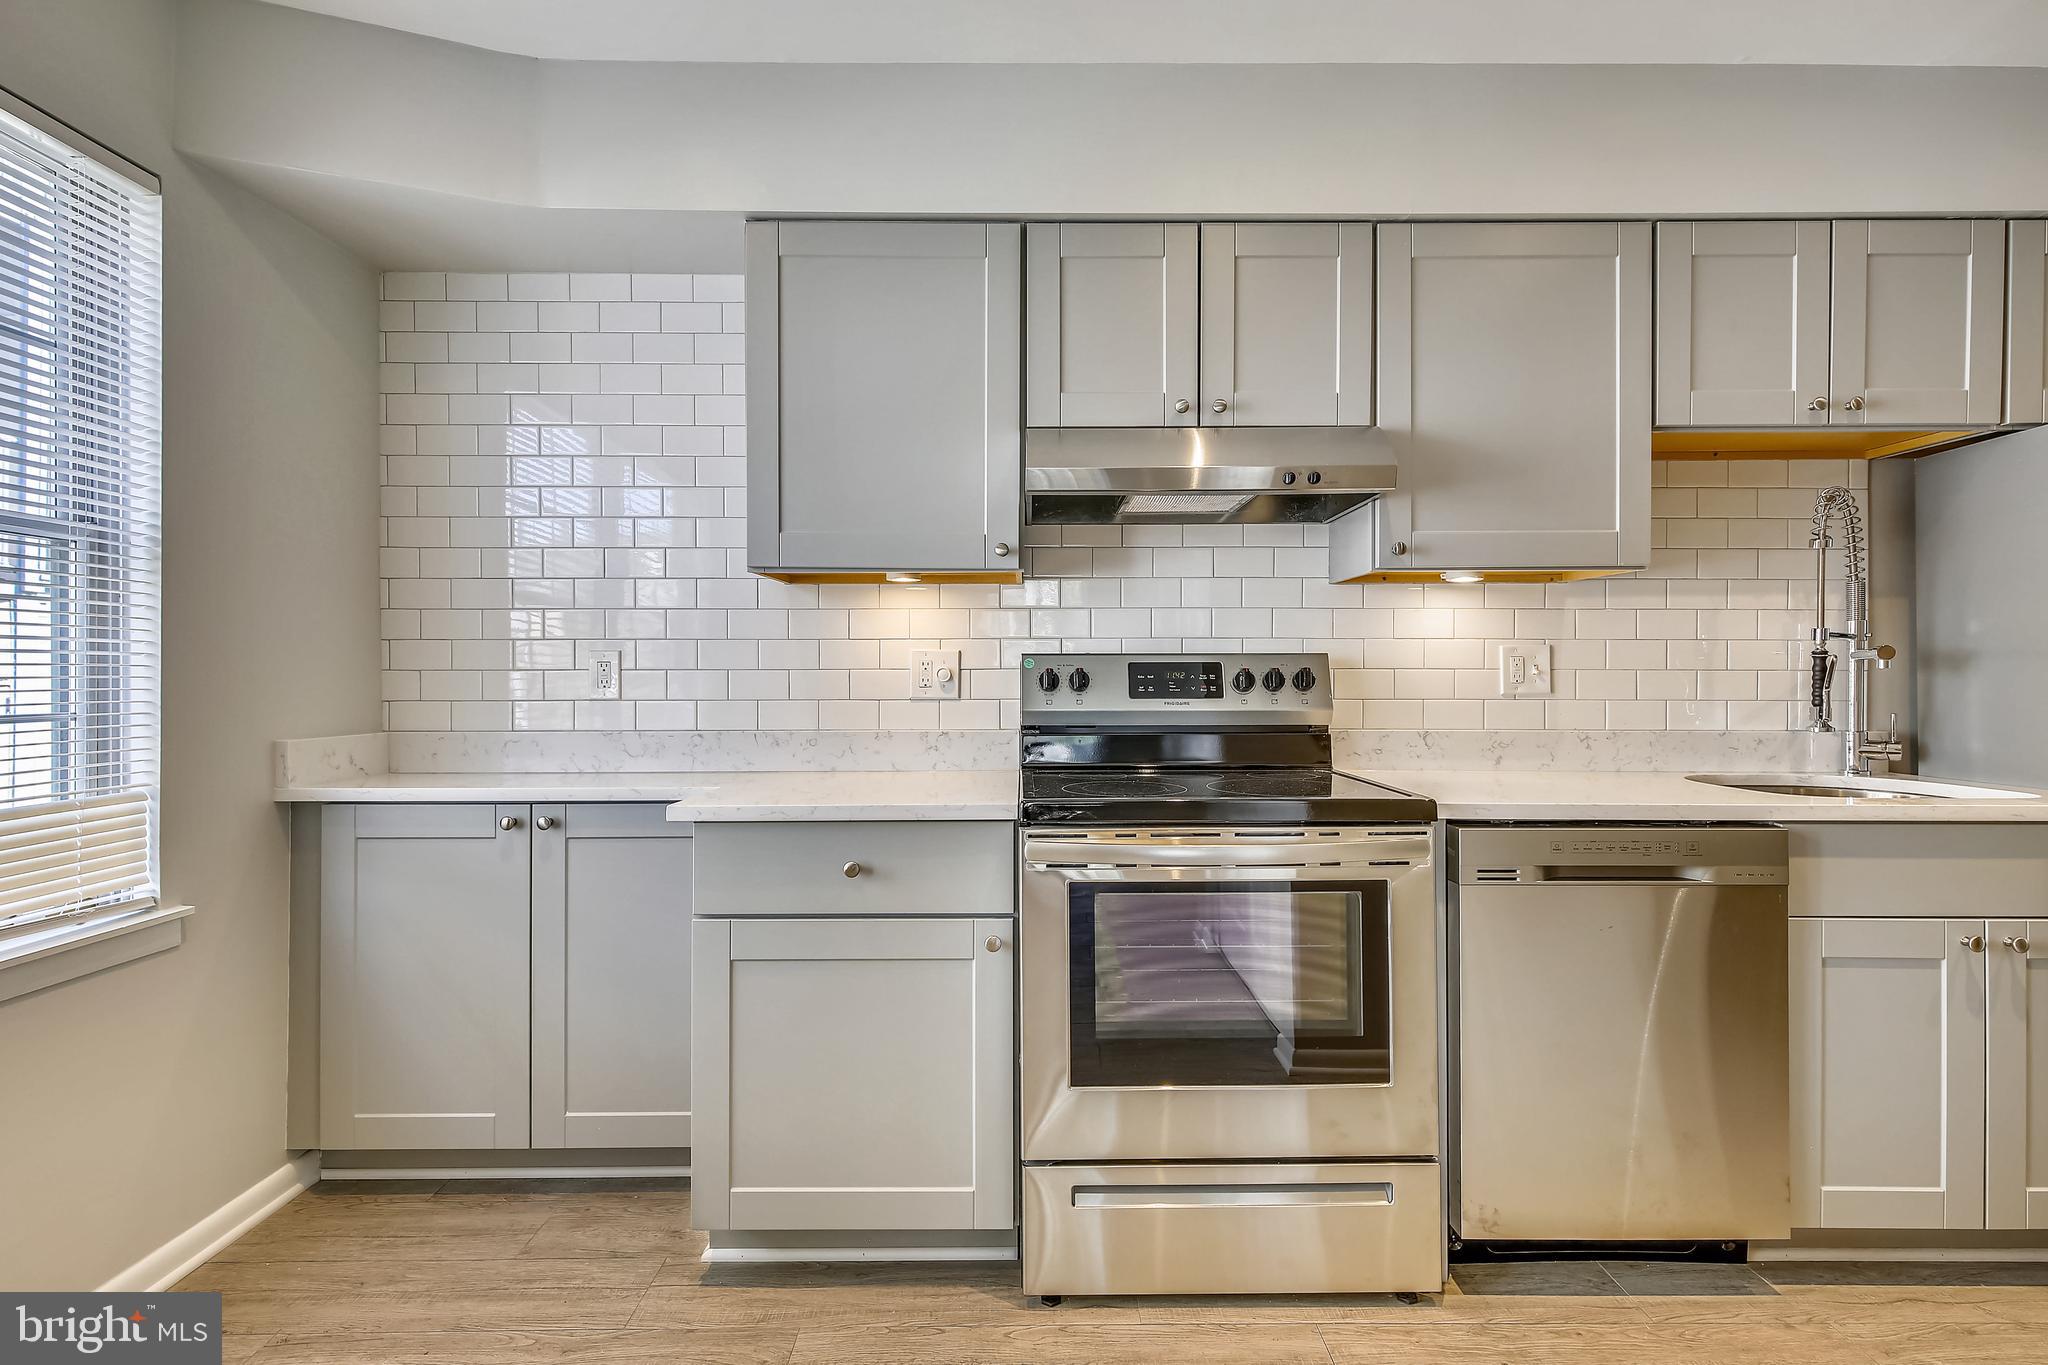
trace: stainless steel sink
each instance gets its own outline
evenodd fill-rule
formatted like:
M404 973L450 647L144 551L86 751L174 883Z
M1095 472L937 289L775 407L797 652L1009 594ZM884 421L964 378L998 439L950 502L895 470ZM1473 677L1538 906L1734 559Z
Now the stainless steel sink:
M2038 793L1907 776L1883 776L1861 777L1830 774L1779 774L1745 775L1697 774L1688 776L1689 781L1768 794L1846 800L1970 800L1975 801L2039 799Z

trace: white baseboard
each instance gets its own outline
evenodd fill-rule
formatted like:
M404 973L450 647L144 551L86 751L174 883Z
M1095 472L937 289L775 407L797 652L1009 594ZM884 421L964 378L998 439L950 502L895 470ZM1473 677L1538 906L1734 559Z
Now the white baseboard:
M235 1241L318 1180L317 1154L307 1153L294 1158L235 1198L101 1285L99 1292L151 1292L167 1289L226 1246Z
M2048 1247L1887 1247L1855 1246L1841 1247L1799 1246L1756 1247L1753 1243L1749 1253L1750 1262L1794 1262L1817 1261L2034 1263L2048 1261Z
M707 1247L700 1258L707 1262L901 1262L1018 1261L1019 1255L1015 1246L940 1246L789 1247Z
M620 1179L689 1177L692 1169L687 1165L652 1165L648 1166L531 1166L378 1168L374 1167L320 1168L317 1179L333 1181L376 1180L528 1179Z

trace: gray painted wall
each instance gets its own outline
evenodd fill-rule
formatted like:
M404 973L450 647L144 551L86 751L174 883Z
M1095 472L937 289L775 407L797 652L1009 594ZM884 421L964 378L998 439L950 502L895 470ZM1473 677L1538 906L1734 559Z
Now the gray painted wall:
M0 1283L17 1290L97 1287L284 1164L288 847L284 812L269 800L271 740L377 728L375 278L361 261L229 181L182 161L169 145L180 5L170 0L0 0L0 84L159 173L166 193L163 872L168 897L197 906L181 948L0 1004Z
M2048 428L2035 428L1916 462L1916 627L1922 772L1933 775L2048 786L2048 605L2043 598L2044 512L2048 512Z

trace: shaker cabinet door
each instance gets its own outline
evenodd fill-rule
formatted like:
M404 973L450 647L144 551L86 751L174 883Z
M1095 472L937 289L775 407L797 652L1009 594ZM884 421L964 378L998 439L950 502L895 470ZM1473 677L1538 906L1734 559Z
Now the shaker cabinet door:
M1372 227L1363 223L1214 223L1201 226L1201 424L1207 426L1292 426L1365 425L1371 422L1372 322Z
M1792 921L1791 1060L1794 1226L1820 1228L1966 1229L1985 1227L1986 947L1975 951L1987 927L1979 920L1841 918Z
M1656 355L1656 423L1664 427L1756 428L1828 423L1829 290L1829 224L1823 221L1704 221L1662 223L1657 226Z
M529 1143L529 809L525 805L339 805L324 812L322 840L321 1070L321 1145L328 1149L525 1148Z
M1641 223L1384 224L1378 229L1376 410L1379 424L1397 448L1401 489L1331 526L1333 577L1351 577L1388 571L1609 569L1646 566L1649 558L1652 376L1650 227Z
M1021 444L1019 421L1020 272L1018 226L1000 223L758 222L748 224L748 565L761 573L1015 570L1020 510Z
M1197 424L1197 227L1192 224L1126 223L1038 223L1026 228L1026 424L1033 427L1189 426Z
M693 1149L693 1223L706 1229L1004 1229L1014 1226L1015 1190L1012 918L696 919L693 1007L701 1061Z
M2007 370L2004 420L2009 423L2048 423L2048 268L2048 222L2035 219L2009 222Z
M661 804L536 805L533 844L533 1145L538 1148L688 1147L690 1140L689 960L693 842L690 826L669 823Z
M1994 1229L2048 1229L2048 937L2048 919L1991 921L1985 938L1989 979L1988 1100L1986 1147L1986 1227Z
M1997 424L2001 416L2005 254L2005 224L1999 220L1841 220L1832 225L1833 287L1831 417L1832 424L1900 426Z

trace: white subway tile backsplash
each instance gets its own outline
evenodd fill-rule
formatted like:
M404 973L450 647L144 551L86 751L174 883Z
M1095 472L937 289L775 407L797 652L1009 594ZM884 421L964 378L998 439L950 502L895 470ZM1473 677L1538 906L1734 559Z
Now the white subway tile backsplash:
M384 694L392 730L1009 728L1017 723L1018 663L1031 650L1309 649L1331 654L1338 726L1383 729L1792 729L1804 723L1798 662L1812 607L1810 524L1813 488L1864 476L1849 462L1707 461L1658 465L1653 496L1659 547L1648 573L1567 583L1328 584L1326 528L1293 526L1028 527L1025 583L1013 586L784 585L745 573L744 309L737 275L507 274L387 274L383 286ZM1521 638L1553 644L1552 697L1498 698L1497 645ZM962 697L937 703L909 696L909 654L918 646L961 651ZM624 696L603 702L588 696L588 653L598 648L622 652Z

